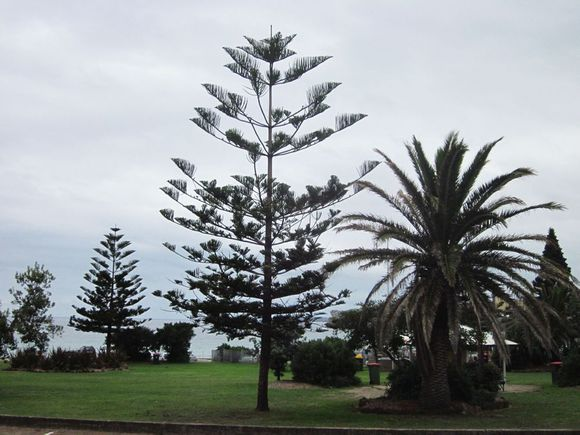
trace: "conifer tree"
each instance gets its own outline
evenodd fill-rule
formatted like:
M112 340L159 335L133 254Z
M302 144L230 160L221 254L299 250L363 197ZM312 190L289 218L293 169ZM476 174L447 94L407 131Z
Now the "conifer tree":
M173 308L189 313L213 332L226 334L229 338L258 337L260 341L260 361L257 410L268 411L268 374L272 341L284 341L286 332L310 327L317 313L341 301L349 292L343 291L335 296L325 293L325 284L329 274L324 270L308 267L322 258L323 251L318 238L336 224L338 211L330 208L350 196L349 186L333 175L323 187L307 186L305 194L295 194L288 185L275 178L273 165L276 158L308 149L364 118L364 114L345 114L337 116L334 128L325 127L302 133L309 121L330 108L324 101L340 83L330 82L315 85L307 91L305 104L293 111L277 102L277 88L291 83L330 58L326 56L303 57L290 61L295 52L287 48L296 35L286 36L277 33L261 40L245 37L248 45L236 48L223 48L233 61L225 67L248 82L247 91L255 103L254 110L246 97L213 84L204 84L205 89L218 103L216 110L196 107L197 116L191 120L204 131L222 142L246 152L251 166L251 175L236 175L232 177L236 184L219 186L216 180L204 182L195 177L195 165L183 159L172 159L187 179L171 179L163 191L194 216L190 217L177 217L172 209L161 210L165 218L187 229L212 237L197 247L183 246L183 252L167 242L167 248L204 267L186 271L187 279L175 283L195 292L190 296L178 289L156 294L167 299ZM219 112L235 124L235 129L222 126ZM375 166L375 162L366 162L361 169L360 178Z
M84 279L91 284L91 288L80 286L84 294L76 297L86 306L73 306L78 316L73 315L70 319L69 325L80 331L103 333L107 335L105 341L107 353L110 353L113 336L124 328L134 327L145 323L145 319L135 319L135 317L143 314L150 309L139 304L145 296L141 277L133 273L137 266L138 260L128 260L129 256L133 254L135 250L127 250L131 242L124 240L119 228L111 228L111 232L105 235L105 240L100 242L101 246L93 249L99 255L92 258L91 269L84 275Z
M533 282L537 297L549 305L554 311L551 316L550 321L553 340L560 351L567 349L573 342L576 337L580 337L580 314L578 310L580 303L580 296L576 288L572 286L563 286L550 277L550 271L556 268L567 274L570 280L574 279L571 274L571 270L563 253L554 229L549 228L542 256L542 261L539 273Z
M569 275L571 271L567 263L567 261L560 246L558 239L553 228L549 228L548 234L546 237L546 244L545 244L542 256L543 262L540 272L533 282L534 287L537 289L538 295L541 297L542 292L554 286L555 283L553 279L546 277L546 269L555 266L560 268L561 271L566 271Z

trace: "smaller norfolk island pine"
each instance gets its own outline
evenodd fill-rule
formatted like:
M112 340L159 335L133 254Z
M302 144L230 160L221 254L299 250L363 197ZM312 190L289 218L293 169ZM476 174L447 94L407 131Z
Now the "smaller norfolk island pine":
M130 245L129 241L124 240L119 228L111 228L111 232L105 235L105 240L100 242L101 246L93 250L99 255L92 258L91 269L85 274L84 279L91 284L92 288L80 286L84 294L76 297L87 306L81 307L73 306L78 315L70 318L69 325L80 331L102 333L106 334L106 351L110 353L113 335L125 328L138 326L145 322L145 319L138 320L134 318L145 313L150 308L145 308L138 303L146 296L142 293L147 289L141 285L142 278L138 275L133 273L139 260L126 260L135 251L126 249Z
M577 287L568 285L562 285L550 276L550 271L557 269L563 271L569 281L574 281L571 271L553 228L549 228L542 256L542 263L537 276L533 281L536 297L550 306L554 311L550 316L550 321L553 340L559 353L564 352L574 346L576 339L580 337L580 293Z
M186 280L175 282L190 291L189 296L180 290L155 293L168 300L174 309L186 312L209 327L211 332L226 334L228 338L259 337L260 351L257 410L268 411L268 379L272 344L288 341L288 334L310 327L317 313L340 302L349 292L343 291L336 296L325 293L325 283L329 275L326 271L311 267L324 256L318 237L337 223L337 211L328 209L349 196L349 185L341 183L335 175L323 187L307 186L305 194L295 194L288 185L275 178L273 167L280 157L308 149L364 118L364 114L343 114L336 117L334 128L321 128L304 132L314 118L330 108L324 101L340 83L328 82L313 86L306 94L305 102L299 107L291 110L281 104L278 98L280 88L285 87L330 58L326 56L301 57L286 63L296 53L288 48L295 35L285 36L278 33L260 41L246 36L247 46L225 49L233 62L225 66L246 81L245 93L253 97L253 106L246 96L234 93L212 84L203 85L210 95L218 101L217 110L196 107L197 116L191 120L203 130L220 141L245 152L250 163L250 175L233 175L234 185L219 186L216 181L200 181L195 175L196 166L182 159L172 159L186 178L170 180L163 191L193 216L189 217L176 216L172 209L161 210L165 218L189 230L213 237L198 247L184 246L182 256L196 264L195 269L187 271ZM222 126L218 112L222 114L241 129ZM375 166L373 161L362 167L361 177ZM175 245L166 243L166 247L175 252L179 252Z

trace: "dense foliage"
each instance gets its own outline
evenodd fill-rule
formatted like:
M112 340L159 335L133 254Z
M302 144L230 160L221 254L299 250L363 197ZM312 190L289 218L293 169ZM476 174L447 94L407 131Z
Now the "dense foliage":
M483 407L487 407L495 400L502 377L499 369L494 364L488 363L481 365L471 363L464 366L449 365L448 370L451 400L465 402ZM416 362L402 361L388 376L389 381L388 398L395 400L415 400L420 397L421 385L421 378L420 371Z
M501 195L502 190L512 181L535 174L530 168L521 168L499 175L477 186L478 179L488 160L489 154L499 141L484 145L464 169L462 165L469 147L453 132L437 151L433 162L428 160L420 142L415 138L406 146L416 177L411 178L387 156L380 152L387 166L399 180L401 189L393 195L371 182L359 181L357 185L381 198L403 218L402 222L391 218L363 212L344 216L340 230L360 231L371 235L373 245L340 251L342 257L332 268L357 262L362 269L378 266L387 269L368 296L372 297L388 285L389 292L382 317L381 332L390 337L401 317L407 319L412 327L421 377L421 406L425 409L447 409L451 399L448 376L449 354L458 353L462 310L473 311L479 324L477 329L482 330L483 323L490 329L501 355L508 355L496 302L501 300L524 322L545 348L551 348L551 336L546 304L535 298L534 289L528 278L530 272L539 272L542 263L540 256L522 247L522 242L545 241L545 236L533 234L503 234L497 230L507 227L514 216L538 209L560 209L561 205L551 202L528 206L518 197ZM570 286L567 271L554 267L544 272L561 285Z
M378 325L380 314L384 309L384 304L376 301L368 301L366 304L360 304L357 308L341 311L332 311L330 319L326 322L326 327L339 331L344 334L349 346L353 349L357 349L370 348L376 356L379 351L385 354L393 361L398 361L401 357L402 346L404 345L403 334L408 334L404 320L402 319L389 340L385 340L380 346L380 341Z
M292 361L293 380L318 385L332 387L341 387L358 384L361 381L355 375L357 367L353 352L344 341L337 338L326 338L323 340L313 340L299 344L294 354Z
M124 329L114 334L112 340L113 345L116 351L125 355L128 361L136 362L141 361L149 361L151 356L151 351L156 347L156 337L155 332L148 328L143 326L135 326L137 327Z
M92 287L81 287L83 295L76 297L85 305L81 306L73 306L77 314L70 318L69 325L80 331L94 332L106 334L105 341L107 352L111 351L112 341L114 334L118 334L125 328L135 327L143 323L147 320L134 318L145 313L148 309L139 304L145 296L141 277L133 273L137 266L138 260L127 260L135 251L127 249L132 242L124 240L119 228L111 228L111 232L105 235L105 240L100 242L101 246L93 250L99 255L91 258L91 269L83 277Z
M406 361L400 361L388 375L388 398L395 400L414 400L418 398L420 393L421 379L420 373L417 364Z
M31 348L19 350L10 358L10 368L16 370L27 370L31 371L35 370L65 372L79 372L92 371L104 369L117 369L124 366L124 356L115 352L107 353L101 351L97 352L92 348L77 350L64 350L60 348L51 351L46 355L38 352Z
M295 339L290 339L283 342L278 341L273 343L270 364L270 368L279 382L282 376L283 377L288 367L288 363L292 360L295 353L299 345L298 337L296 335Z
M7 357L9 350L15 348L16 343L15 340L13 327L10 318L10 314L9 310L0 310L0 357Z
M558 379L558 385L563 387L580 385L580 347L575 347L570 350L563 360Z
M172 209L161 210L162 215L170 221L189 230L213 237L196 247L183 246L183 252L170 242L164 245L196 264L184 280L175 283L193 292L186 294L180 289L156 294L167 299L173 308L187 312L214 332L226 334L228 338L255 337L260 338L260 368L257 410L268 411L268 378L272 341L283 341L288 331L302 331L311 326L316 313L338 303L347 295L346 290L334 296L324 292L328 272L310 267L323 257L323 249L319 243L319 236L336 224L337 210L328 209L348 196L348 186L333 175L322 187L307 186L305 194L295 194L288 185L274 177L273 159L311 148L364 118L364 114L343 114L336 117L334 128L323 127L303 133L310 120L330 108L325 102L329 94L340 85L335 82L319 83L308 90L305 101L299 108L290 110L277 100L279 87L291 83L327 60L327 56L304 57L289 61L296 53L288 48L295 35L285 36L277 33L261 40L246 37L247 46L224 49L233 61L225 67L246 81L245 93L253 97L255 104L251 109L247 96L228 91L214 84L204 84L205 89L218 103L216 110L198 107L193 122L204 131L224 143L245 152L251 165L249 175L233 175L234 184L219 186L216 180L204 181L195 177L196 167L184 159L172 159L186 178L169 180L163 191L191 215L178 217ZM236 126L232 128L222 125L220 114ZM361 176L374 167L374 162L364 165Z
M21 342L42 353L46 351L50 338L62 333L62 327L55 325L53 317L48 311L55 305L50 299L51 295L49 290L55 278L45 266L35 263L33 267L28 266L25 272L15 274L16 281L20 288L11 288L9 291L13 298L14 309L12 313L13 318L11 328L18 333ZM5 338L10 341L9 332ZM4 320L5 326L7 321L7 315Z
M580 336L580 291L571 283L575 281L554 230L550 228L546 237L546 241L541 259L541 265L537 275L533 282L535 297L547 306L553 349L545 349L519 315L508 309L505 314L506 322L507 338L518 343L517 348L511 350L510 366L514 369L523 369L545 367L550 361L559 360L573 345ZM555 268L561 270L565 275L567 281L564 285L550 276L550 271Z
M168 362L180 363L189 362L190 358L190 354L189 349L191 340L194 335L192 323L177 322L179 323L165 323L162 328L158 328L155 335L156 339L156 346L162 348L167 353L166 360Z
M561 354L571 347L576 338L580 338L580 294L577 289L572 286L563 285L551 277L549 271L555 268L563 271L567 274L569 281L573 280L570 268L564 255L554 229L550 227L542 256L542 263L538 275L533 282L537 298L543 301L555 311L550 315L550 323L552 338L554 342L556 352ZM530 348L530 341L525 342Z

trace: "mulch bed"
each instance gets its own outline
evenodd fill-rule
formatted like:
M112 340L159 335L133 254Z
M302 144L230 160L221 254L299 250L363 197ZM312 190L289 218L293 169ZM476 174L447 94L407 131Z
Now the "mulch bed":
M442 411L427 411L421 408L418 401L414 400L394 400L383 397L370 399L364 398L359 401L359 411L366 413L389 414L407 415L420 414L444 413L449 414L476 415L483 411L480 407L468 404L464 402L452 402L449 410ZM486 410L507 408L510 405L508 401L501 397L496 399L495 403L486 408Z

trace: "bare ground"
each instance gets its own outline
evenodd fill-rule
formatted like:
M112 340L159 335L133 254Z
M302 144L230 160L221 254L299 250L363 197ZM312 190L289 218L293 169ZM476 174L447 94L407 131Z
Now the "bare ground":
M526 385L510 384L506 384L505 386L505 390L503 391L510 393L524 393L538 391L540 390L540 387L535 385Z

